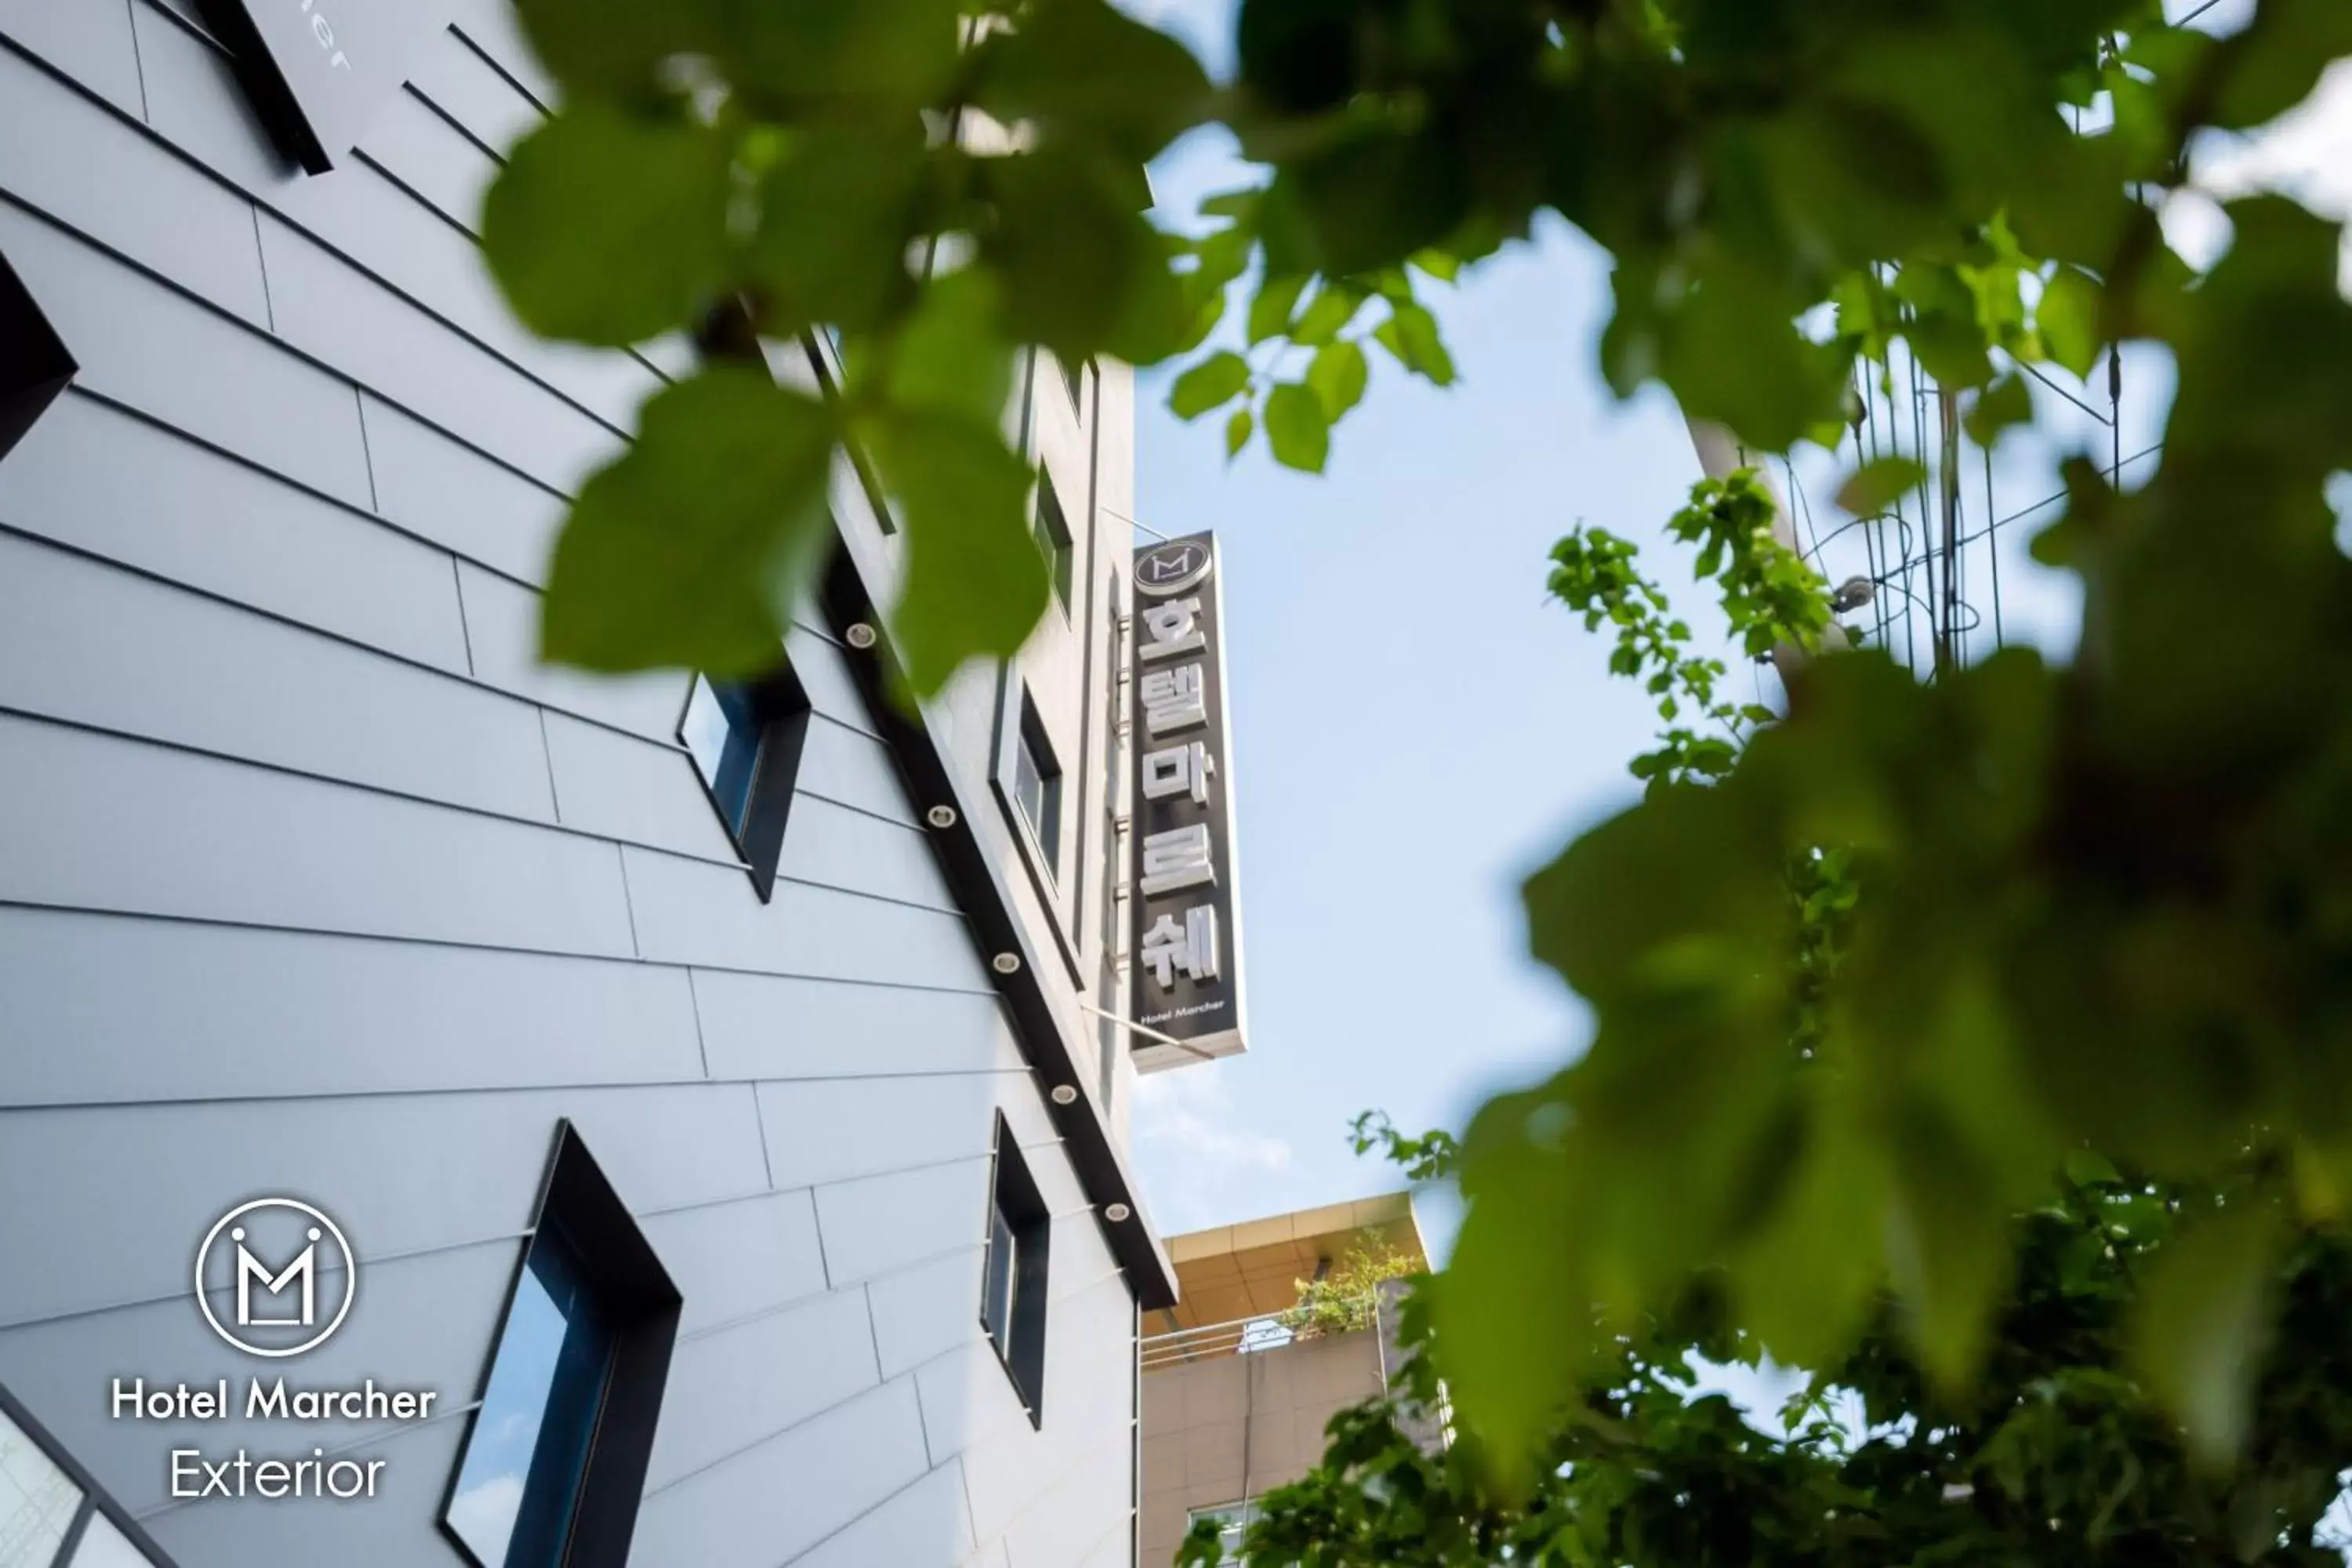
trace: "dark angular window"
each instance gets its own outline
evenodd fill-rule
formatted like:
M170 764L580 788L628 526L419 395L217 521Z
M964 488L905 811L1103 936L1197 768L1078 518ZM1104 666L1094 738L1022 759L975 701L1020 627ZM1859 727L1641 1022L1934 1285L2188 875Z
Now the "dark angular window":
M1000 1113L997 1122L981 1320L1034 1424L1041 1425L1051 1223L1042 1197L1007 1122Z
M0 458L4 458L77 374L78 365L4 257L0 258Z
M443 1512L443 1527L479 1568L620 1568L626 1561L682 1300L637 1226L570 1124L565 1122L490 1365Z
M1074 588L1074 543L1071 530L1051 479L1041 472L1035 517L1034 527L1037 542L1046 562L1056 599L1066 615L1069 612Z
M1082 423L1087 412L1084 396L1086 379L1090 364L1083 359L1076 362L1056 358L1061 378L1069 396L1072 405Z
M797 678L787 668L752 683L722 682L697 676L677 731L726 828L750 870L763 902L772 893L810 711L810 704Z
M0 1562L26 1568L171 1568L171 1560L136 1523L6 1391L0 1386Z
M1013 795L1050 869L1059 876L1064 776L1033 702L1024 697L1021 704L1021 722L1013 754Z

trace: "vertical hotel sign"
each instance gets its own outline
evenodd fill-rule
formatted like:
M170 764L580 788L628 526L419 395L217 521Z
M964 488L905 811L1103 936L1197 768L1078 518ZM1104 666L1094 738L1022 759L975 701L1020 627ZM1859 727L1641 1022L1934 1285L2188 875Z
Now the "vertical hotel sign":
M1137 552L1133 572L1136 608L1132 717L1137 773L1134 799L1131 1009L1137 1023L1152 1032L1135 1040L1139 1066L1173 1066L1198 1057L1234 1055L1245 1049L1239 928L1218 559L1212 534L1177 538Z

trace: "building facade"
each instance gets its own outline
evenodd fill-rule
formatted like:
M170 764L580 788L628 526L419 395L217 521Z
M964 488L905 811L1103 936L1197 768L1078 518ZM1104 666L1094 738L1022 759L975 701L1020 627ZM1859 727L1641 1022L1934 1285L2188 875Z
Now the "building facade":
M292 147L229 0L0 0L0 1565L633 1563L641 1568L1129 1568L1137 1556L1139 1314L1173 1301L1173 1277L1127 1168L1126 982L1122 625L1131 609L1132 379L1120 368L1034 363L1018 411L1046 475L1037 521L1056 597L1032 645L1009 668L969 670L918 720L890 706L875 605L894 597L899 541L852 463L834 486L841 552L766 684L719 689L688 673L595 680L535 663L537 606L551 530L682 355L587 353L535 341L503 309L473 235L484 186L552 98L500 0L447 0L341 146ZM828 348L777 344L779 376L824 384ZM62 346L71 383L58 392L34 344Z
M1169 1237L1181 1290L1179 1303L1147 1314L1142 1352L1142 1552L1145 1563L1170 1563L1195 1519L1216 1519L1230 1549L1236 1547L1257 1498L1301 1479L1322 1459L1326 1425L1339 1411L1385 1394L1400 1364L1394 1306L1397 1279L1367 1290L1360 1313L1341 1305L1317 1321L1286 1322L1308 1282L1327 1279L1354 1254L1425 1270L1426 1254L1408 1194L1400 1193ZM1442 1438L1439 1425L1429 1422L1425 1440L1433 1447Z

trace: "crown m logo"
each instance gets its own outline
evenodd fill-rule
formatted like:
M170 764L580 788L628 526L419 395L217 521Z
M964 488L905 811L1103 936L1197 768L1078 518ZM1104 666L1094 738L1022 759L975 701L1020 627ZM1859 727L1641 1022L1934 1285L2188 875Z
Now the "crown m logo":
M313 1327L316 1316L316 1253L322 1233L316 1226L307 1228L307 1245L274 1279L246 1246L247 1231L242 1226L231 1230L231 1239L236 1245L236 1320L239 1327ZM258 1280L267 1295L282 1296L298 1279L300 1286L299 1310L296 1317L256 1318L252 1310L251 1286Z
M342 1325L356 1295L356 1256L341 1229L320 1209L290 1197L268 1197L242 1204L216 1220L198 1249L194 1278L198 1308L214 1332L236 1347L256 1356L278 1359L300 1354L322 1343Z

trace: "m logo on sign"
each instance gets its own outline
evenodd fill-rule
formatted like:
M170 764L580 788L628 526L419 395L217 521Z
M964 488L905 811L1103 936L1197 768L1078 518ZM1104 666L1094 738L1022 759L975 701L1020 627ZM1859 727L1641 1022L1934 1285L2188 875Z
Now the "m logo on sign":
M209 1326L226 1342L252 1354L275 1359L303 1353L321 1343L340 1328L355 1295L355 1258L340 1228L319 1209L292 1198L257 1199L230 1211L215 1223L199 1248L195 1278L196 1301Z
M1196 584L1208 575L1213 558L1206 544L1193 540L1179 540L1144 552L1135 563L1135 577L1139 587L1147 594L1163 597Z

